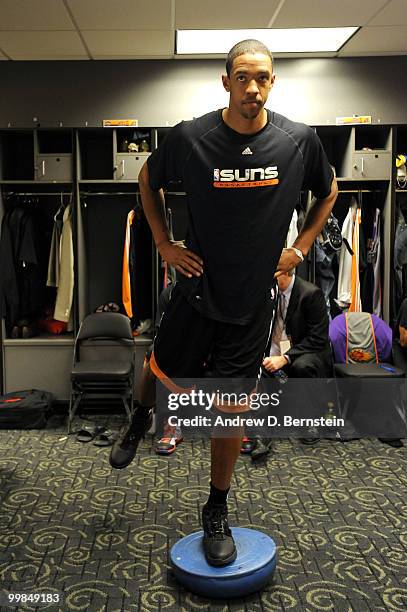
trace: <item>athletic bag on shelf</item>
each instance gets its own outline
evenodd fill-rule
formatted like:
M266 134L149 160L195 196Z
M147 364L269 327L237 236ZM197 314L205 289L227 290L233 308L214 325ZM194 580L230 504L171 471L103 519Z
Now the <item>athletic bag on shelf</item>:
M17 391L0 396L0 429L41 429L45 427L50 414L53 400L53 395L47 391L33 389L29 390Z

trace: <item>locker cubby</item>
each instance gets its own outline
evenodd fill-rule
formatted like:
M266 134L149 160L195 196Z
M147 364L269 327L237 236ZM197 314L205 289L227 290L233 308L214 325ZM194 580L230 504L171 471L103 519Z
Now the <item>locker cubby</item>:
M72 137L71 130L38 130L35 134L35 180L42 182L71 182L73 177Z
M3 132L1 135L1 180L8 181L30 181L34 180L34 139L32 129L25 131L15 131Z
M151 131L149 130L137 128L118 128L116 131L117 153L133 153L128 150L128 145L132 143L138 146L138 152L151 152L152 148L151 135ZM143 141L147 141L148 149L143 151L142 145Z
M117 196L90 194L81 197L81 213L84 231L84 250L83 254L86 264L88 282L86 289L86 310L88 314L94 311L98 306L111 302L122 304L122 272L124 243L127 214L135 204L135 196L127 195Z
M57 287L47 285L48 268L51 254L51 247L55 218L58 212L61 220L63 216L65 208L72 203L72 193L68 191L57 192L49 185L37 185L31 184L28 192L24 189L12 190L4 186L1 195L3 206L3 213L5 217L17 209L22 212L14 216L14 221L24 217L24 223L20 222L20 231L22 237L29 241L29 248L27 252L33 261L28 266L29 273L24 275L20 272L17 282L21 292L22 278L28 290L24 290L25 301L20 304L10 328L5 329L5 339L11 339L15 345L29 343L36 339L46 339L52 342L64 338L68 338L73 336L72 332L65 331L60 335L48 332L42 322L48 317L53 317L57 293ZM25 333L25 338L23 330L24 325L28 328ZM26 253L23 249L19 254Z
M113 150L113 130L105 129L96 130L83 130L79 131L78 138L79 176L80 180L113 180L114 161Z
M118 192L116 185L112 183L103 187L103 191L95 187L85 191L80 192L79 224L82 229L78 241L78 267L84 271L87 281L84 285L80 284L82 316L93 312L97 307L110 302L115 302L122 308L122 280L123 258L127 219L128 214L137 204L137 193L132 185L123 185ZM153 252L150 232L150 243L143 248L143 256L146 261L151 260ZM142 266L138 265L136 260L136 274L141 274ZM141 236L139 245L144 244Z
M407 127L405 126L398 126L396 132L396 152L395 150L396 155L401 153L407 156Z
M355 188L355 183L341 183L337 199L334 206L333 213L338 220L341 227L348 212L349 206L352 198L361 206L362 210L370 208L379 208L382 215L388 203L388 191L382 183L377 182L369 184L368 190L362 183Z
M137 182L140 170L151 153L151 133L149 130L131 129L123 129L121 128L116 130L114 135L115 151L114 178L120 182ZM133 145L137 150L131 150L131 145Z
M64 130L38 130L37 132L38 154L72 154L72 134L70 130Z
M329 161L335 169L337 178L347 177L351 177L351 161L352 147L351 142L352 128L345 126L342 127L330 126L317 127L317 133L320 139Z
M391 149L391 130L389 126L367 125L355 126L355 146L354 144L355 151L370 150L386 151Z

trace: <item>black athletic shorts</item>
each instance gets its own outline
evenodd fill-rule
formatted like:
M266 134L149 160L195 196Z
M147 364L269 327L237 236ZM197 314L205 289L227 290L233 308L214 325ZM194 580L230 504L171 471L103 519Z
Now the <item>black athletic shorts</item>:
M250 324L243 325L221 322L205 317L188 302L177 284L171 294L171 298L162 318L157 335L154 341L154 350L149 364L153 372L159 379L201 378L203 374L202 364L210 357L211 378L257 378L269 338L274 304L271 294L256 311Z

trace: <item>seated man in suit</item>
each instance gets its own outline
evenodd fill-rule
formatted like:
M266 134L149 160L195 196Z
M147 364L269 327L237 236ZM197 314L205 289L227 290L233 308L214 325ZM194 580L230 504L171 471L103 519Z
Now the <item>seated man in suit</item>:
M263 367L268 373L273 374L281 370L289 377L298 378L323 378L331 376L331 358L328 332L329 328L329 323L325 299L321 289L291 272L279 276L277 280L279 288L279 295L277 308L273 323L270 352L269 356L264 359ZM312 444L318 441L318 431L313 428L308 431L309 437L300 439L304 444Z
M320 288L294 274L287 273L279 276L277 280L280 292L276 314L273 325L270 355L263 360L263 367L270 373L283 369L289 377L304 378L315 378L326 377L331 374L331 363L329 339L328 333L329 323L324 296Z

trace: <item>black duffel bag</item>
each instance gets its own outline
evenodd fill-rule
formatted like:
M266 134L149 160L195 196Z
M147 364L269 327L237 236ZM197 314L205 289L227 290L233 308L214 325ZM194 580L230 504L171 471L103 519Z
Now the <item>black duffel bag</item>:
M51 412L52 403L54 398L52 394L42 390L32 389L12 392L0 397L0 429L41 429L45 427Z

